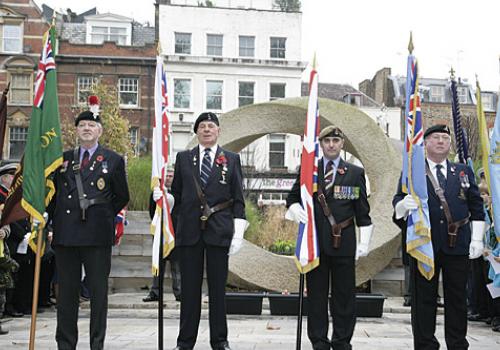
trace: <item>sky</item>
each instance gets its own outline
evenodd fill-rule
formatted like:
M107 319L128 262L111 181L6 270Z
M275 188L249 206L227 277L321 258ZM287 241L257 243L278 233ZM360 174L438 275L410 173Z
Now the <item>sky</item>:
M378 69L390 66L393 75L405 75L409 32L413 32L414 53L419 63L421 77L432 78L448 78L452 65L457 76L467 79L470 83L475 84L477 74L482 90L498 91L500 87L500 27L499 23L500 1L492 0L459 1L453 0L422 0L418 1L400 0L302 0L302 61L310 61L316 52L320 82L347 83L357 88L359 83L365 79L371 79ZM133 18L138 21L154 23L154 0L107 0L99 2L90 0L34 0L40 7L42 2L60 11L69 7L75 12L80 13L96 6L100 13L111 12ZM307 81L307 70L302 77Z

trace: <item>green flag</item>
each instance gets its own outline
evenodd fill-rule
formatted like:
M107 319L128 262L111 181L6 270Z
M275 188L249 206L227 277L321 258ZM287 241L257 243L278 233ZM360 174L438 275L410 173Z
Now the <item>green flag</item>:
M50 177L51 173L62 164L62 145L57 90L57 82L55 60L55 29L53 25L43 36L43 46L38 68L35 85L34 99L26 146L24 151L23 172L23 190L22 207L30 214L32 223L40 222L38 228L40 231L46 224L43 214L55 191L54 185ZM36 251L36 229L30 240L30 247Z

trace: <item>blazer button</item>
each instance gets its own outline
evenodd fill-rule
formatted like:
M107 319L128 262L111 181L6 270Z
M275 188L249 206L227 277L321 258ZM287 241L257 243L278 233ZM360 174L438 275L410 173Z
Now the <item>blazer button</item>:
M90 185L93 186L94 186L94 182L90 182Z
M442 210L443 210L443 206L438 207Z
M68 199L71 199L73 197L70 195L68 195Z
M71 211L69 209L65 211L67 212L65 213L70 214Z
M443 224L445 222L442 220L440 220L440 224Z

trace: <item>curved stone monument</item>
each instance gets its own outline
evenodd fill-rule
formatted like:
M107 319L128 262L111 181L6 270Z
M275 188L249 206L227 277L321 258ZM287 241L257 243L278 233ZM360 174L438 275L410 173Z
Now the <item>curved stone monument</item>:
M371 216L375 227L368 256L359 260L356 269L357 285L363 283L385 268L394 256L400 244L399 230L391 221L393 211L391 203L400 173L401 156L396 152L391 142L371 118L358 109L344 103L328 99L319 99L321 128L331 124L339 126L346 135L345 149L361 161L370 180L371 194L369 200L371 207ZM267 134L278 133L303 134L308 98L293 98L246 106L226 113L220 118L221 134L218 142L222 147L238 152L255 140ZM230 270L228 283L242 288L275 291L287 290L293 292L298 291L298 280L299 274L292 258L276 255L245 241L241 251L230 258ZM194 139L190 146L194 146Z

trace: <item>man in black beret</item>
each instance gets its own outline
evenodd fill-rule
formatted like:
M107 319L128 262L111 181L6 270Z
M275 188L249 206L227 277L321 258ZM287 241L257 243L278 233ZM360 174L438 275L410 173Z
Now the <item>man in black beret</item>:
M314 214L320 253L320 262L318 266L306 274L309 312L308 317L308 335L314 350L351 349L351 341L356 323L355 308L355 261L360 257L367 256L373 228L369 213L370 207L367 199L365 174L363 169L342 159L341 154L344 144L344 134L340 128L333 126L327 126L318 134L323 156L318 163L318 191L313 194ZM301 204L300 172L287 198L288 209L285 218L302 223L307 222L307 215ZM329 337L328 300L331 285L330 313L333 321L333 332L331 341ZM361 239L357 243L355 225L359 227Z
M205 256L209 299L210 346L215 350L229 350L225 302L225 288L228 272L228 255L234 254L241 248L244 231L248 224L245 218L245 205L243 193L241 164L239 155L221 148L217 143L220 131L218 118L214 113L206 112L201 114L195 122L194 129L198 139L199 145L190 150L179 152L176 157L174 176L171 191L175 199L174 211L177 218L175 231L176 237L175 243L180 265L182 290L181 295L180 326L176 350L192 350L196 342L201 310L201 296Z
M432 242L434 257L434 275L429 281L419 272L416 258L410 257L411 290L412 300L411 306L414 349L438 349L440 345L435 335L437 298L440 272L442 275L444 292L445 324L445 341L448 349L467 349L469 345L466 339L467 321L466 286L469 268L469 260L479 257L483 251L484 217L483 204L474 177L473 171L466 165L448 161L451 144L450 128L446 125L440 124L429 127L424 134L424 142L426 153L427 190ZM393 199L396 220L401 219L406 221L410 210L417 209L418 205L412 195L402 192L401 179L398 184L398 190Z
M99 144L98 140L103 131L98 112L94 110L81 112L75 120L76 132L80 147L64 152L62 166L55 171L55 179L56 193L47 210L52 220L53 232L53 244L55 252L59 286L56 339L59 349L75 349L78 341L78 331L77 327L80 285L83 264L90 293L91 310L90 315L90 349L99 350L104 348L107 321L108 281L111 264L111 249L115 241L115 231L114 218L129 201L129 194L125 172L125 163L123 157Z

